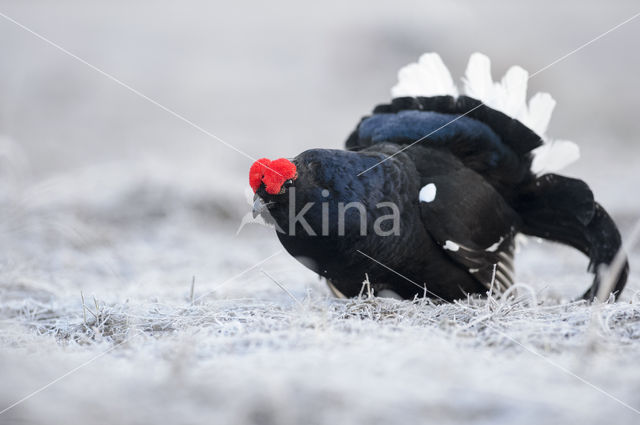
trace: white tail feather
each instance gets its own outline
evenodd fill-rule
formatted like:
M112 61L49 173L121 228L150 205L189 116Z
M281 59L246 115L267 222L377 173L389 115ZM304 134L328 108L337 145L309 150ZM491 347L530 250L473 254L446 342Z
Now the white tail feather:
M527 112L526 101L526 97L528 78L528 72L521 67L516 66L509 68L498 87L501 91L500 95L495 98L496 102L502 103L501 108L497 108L506 114L517 119L525 116Z
M529 100L528 117L523 123L540 135L544 135L546 133L556 102L549 93L537 93Z
M494 95L494 91L495 89L491 74L491 65L490 60L486 55L475 53L470 57L466 71L465 78L463 78L465 93L469 96L478 99L491 99Z
M579 147L574 142L563 140L556 140L554 141L548 141L533 151L533 159L531 167L531 171L535 174L541 174L559 171L571 163L579 159L580 155Z
M571 141L553 141L547 137L546 133L556 101L547 93L536 93L527 104L527 86L529 75L527 71L518 66L511 67L500 82L494 82L491 73L491 61L485 54L475 53L470 57L463 81L465 94L479 100L489 107L502 112L518 120L542 137L545 144L533 151L532 171L537 174L544 172L557 171L579 158L579 147ZM419 62L410 64L402 68L398 74L398 82L392 89L393 98L408 96L412 97L445 95L458 96L458 90L452 79L449 71L437 53L426 53L421 56Z
M417 96L427 96L447 95L458 96L458 91L449 71L438 54L434 53L426 53L422 55L417 63L412 63L400 69L398 73L398 82L392 89L392 97Z

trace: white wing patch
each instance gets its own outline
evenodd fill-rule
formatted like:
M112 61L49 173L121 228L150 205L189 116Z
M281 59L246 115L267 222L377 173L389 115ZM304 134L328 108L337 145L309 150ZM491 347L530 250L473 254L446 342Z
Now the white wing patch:
M460 246L454 242L450 241L451 240L446 240L444 246L443 244L443 248L447 250L456 252L457 251L460 249Z
M466 265L468 272L474 276L478 281L496 293L502 293L515 282L515 275L513 257L514 244L513 239L509 239L505 236L500 238L500 240L485 250L477 251L451 241L447 240L443 246L444 249L454 252L453 258Z
M575 143L568 141L554 141L547 137L546 132L556 103L549 93L535 93L527 104L527 89L529 73L519 66L511 66L500 81L494 82L491 73L491 61L485 54L473 53L470 57L463 80L465 94L479 100L488 106L504 113L518 120L541 137L545 143L533 151L532 173L538 174L560 170L579 158L579 148ZM393 98L409 96L409 97L447 95L457 97L459 93L449 71L437 53L424 53L417 62L403 67L398 74L398 82L391 90Z
M435 184L431 183L430 183L422 187L422 188L419 193L419 201L429 203L434 201L436 196L437 189Z
M495 252L500 246L504 240L504 237L501 237L498 241L486 249L486 251L491 252Z

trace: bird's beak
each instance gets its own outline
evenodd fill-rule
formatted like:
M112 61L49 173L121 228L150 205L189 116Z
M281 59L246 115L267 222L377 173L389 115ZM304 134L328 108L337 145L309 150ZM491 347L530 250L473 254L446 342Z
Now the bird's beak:
M262 213L262 212L266 207L266 205L262 198L256 194L253 199L254 200L252 212L253 218L255 218Z

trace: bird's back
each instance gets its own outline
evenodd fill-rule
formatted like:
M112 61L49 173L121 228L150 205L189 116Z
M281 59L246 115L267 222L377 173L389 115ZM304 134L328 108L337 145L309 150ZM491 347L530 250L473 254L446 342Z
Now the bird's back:
M550 173L559 170L579 157L579 150L573 142L551 140L545 134L555 103L549 94L537 93L527 102L526 91L529 74L520 67L511 67L500 82L492 82L489 58L480 54L471 55L464 81L465 94L460 96L448 70L437 54L424 54L419 61L400 70L398 84L391 90L394 98L390 103L377 106L371 115L363 118L347 140L346 149L357 151L376 151L377 147L392 143L400 147L396 155L403 154L412 157L421 178L421 183L436 187L435 182L457 196L449 200L449 209L435 202L421 203L422 216L433 237L441 243L447 235L453 234L467 242L467 249L458 243L450 256L465 268L477 261L484 264L498 261L490 254L502 250L510 263L513 236L518 232L553 240L573 246L590 257L590 271L596 272L598 264L610 264L621 245L618 229L604 209L594 200L592 192L584 182ZM612 289L618 292L625 286L629 266L625 264ZM498 248L488 247L481 250L481 245L496 234L500 236ZM592 298L598 290L599 280L598 275L584 297ZM468 201L474 196L465 196L479 191L483 194L480 204ZM456 207L455 215L447 218L447 211L451 212ZM512 276L503 280L510 284L514 280ZM480 280L486 280L486 273Z
M465 95L460 95L438 54L424 54L418 62L400 70L398 84L392 89L393 101L377 106L372 114L363 118L346 142L347 151L312 149L297 156L292 165L297 171L293 178L276 176L282 184L267 193L260 192L268 173L256 181L257 193L269 204L275 221L291 228L290 206L309 206L309 220L324 229L325 217L340 216L346 205L356 205L347 226L330 227L320 236L306 237L297 234L279 234L282 243L292 255L311 258L310 267L331 280L336 288L349 297L358 294L363 276L368 275L379 290L394 290L403 298L427 294L449 300L471 293L480 293L491 289L505 290L514 282L513 259L514 238L519 232L568 244L590 257L590 271L595 272L601 264L611 264L621 245L620 235L614 222L595 200L589 187L582 181L548 173L563 167L580 156L577 146L569 141L552 141L545 133L555 103L549 94L538 93L527 102L526 90L528 75L521 67L511 67L500 82L492 82L488 57L477 54L471 56L465 78ZM374 223L389 216L394 218L391 233L381 232ZM619 292L624 287L628 271L626 264L610 291ZM599 288L599 279L597 275L585 297L593 299ZM295 202L286 202L284 194L295 192ZM387 210L377 208L384 203Z
M346 149L358 151L364 149L375 150L375 145L381 143L394 143L400 145L408 155L428 154L427 150L413 149L416 146L448 152L460 160L466 166L478 173L500 192L508 196L508 190L531 177L532 152L543 144L542 138L520 122L483 104L478 100L469 97L435 96L437 97L396 98L389 104L379 105L370 116L365 117L347 139Z

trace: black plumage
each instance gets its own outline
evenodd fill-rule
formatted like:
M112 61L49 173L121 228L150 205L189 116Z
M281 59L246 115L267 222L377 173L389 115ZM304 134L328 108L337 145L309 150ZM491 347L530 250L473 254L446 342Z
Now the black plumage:
M297 170L297 178L286 181L280 193L269 194L262 183L255 192L279 229L277 235L288 252L328 280L336 293L349 297L358 295L367 274L375 293L390 289L404 299L424 295L452 300L471 294L484 294L493 284L493 291L503 291L513 283L513 260L514 238L519 233L548 239L572 246L590 257L589 271L596 272L598 265L610 263L621 246L620 234L606 211L595 201L589 187L582 181L553 174L537 176L531 172L532 151L542 144L541 137L520 122L468 96L398 97L390 103L376 107L372 115L363 118L346 142L346 150L313 149L303 152L292 160ZM618 277L614 291L618 293L623 289L628 273L628 263ZM595 297L599 282L597 275L584 298ZM393 226L394 204L399 215L398 228ZM428 199L419 200L422 187L426 188ZM339 224L341 214L345 216L343 229ZM303 220L291 219L300 212Z

